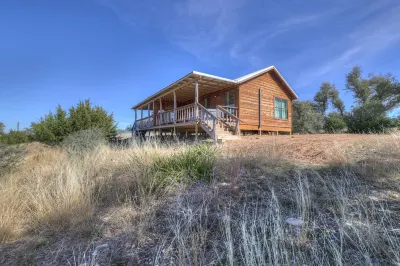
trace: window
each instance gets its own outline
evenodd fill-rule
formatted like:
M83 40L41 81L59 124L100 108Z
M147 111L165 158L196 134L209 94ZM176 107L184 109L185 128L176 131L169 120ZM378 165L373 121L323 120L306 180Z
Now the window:
M288 101L284 99L279 98L275 98L275 118L284 119L288 119Z
M225 92L225 106L227 106L234 107L235 105L235 95L236 91L234 90L230 90L232 91Z
M204 107L209 108L209 106L210 102L208 97L207 96L204 100Z

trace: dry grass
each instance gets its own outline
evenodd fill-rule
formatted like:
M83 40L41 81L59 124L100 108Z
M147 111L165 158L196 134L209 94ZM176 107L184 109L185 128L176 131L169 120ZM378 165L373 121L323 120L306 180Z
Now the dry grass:
M323 265L400 265L400 133L396 132L389 135L342 135L307 136L310 145L303 143L303 136L249 138L242 144L228 143L215 149L208 146L193 146L188 144L134 143L128 147L110 147L99 145L84 154L69 153L66 148L51 148L36 144L29 146L24 161L0 176L0 243L0 265L46 263L63 265L68 264L133 265ZM285 222L289 217L302 220L302 226L294 226Z

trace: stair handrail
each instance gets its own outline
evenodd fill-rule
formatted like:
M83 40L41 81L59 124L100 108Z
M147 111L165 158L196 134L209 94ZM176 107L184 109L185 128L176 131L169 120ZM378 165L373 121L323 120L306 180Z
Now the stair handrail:
M221 110L222 111L229 116L230 116L236 120L240 120L238 121L243 122L241 119L228 111L220 105L217 105L217 109Z
M208 109L199 103L198 102L198 107L199 105L200 109L202 109L208 113L208 115L209 115L213 118L217 120L219 120L219 118L211 113Z
M199 115L198 119L200 120L200 124L205 131L214 139L214 143L218 142L217 141L217 135L216 131L217 127L217 122L221 122L220 121L217 116L213 115L209 110L199 103L197 103L197 105L199 108ZM212 120L212 128L209 128L207 123L204 122L206 121L203 121L202 112L204 112L206 116L209 116ZM211 130L212 134L209 134L211 133L207 131L210 130ZM207 124L207 126L205 125L206 124Z
M219 118L219 120L229 127L235 131L235 135L238 135L239 126L239 122L243 122L240 118L234 115L228 111L220 105L217 105L217 117L218 115L218 110L223 112L226 115L234 120L235 120L235 126L234 126L223 120L225 119Z

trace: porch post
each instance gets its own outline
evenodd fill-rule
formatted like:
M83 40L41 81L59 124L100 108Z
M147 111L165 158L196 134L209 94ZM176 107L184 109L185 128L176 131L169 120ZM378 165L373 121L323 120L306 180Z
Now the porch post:
M150 124L150 120L151 122L150 117L150 103L148 103L148 122L147 122L149 126Z
M198 111L198 82L196 79L195 84L195 140L197 143L198 139L198 120L199 116Z
M137 109L134 109L135 115L135 124L137 120Z
M198 124L196 120L195 127L195 140L197 143L198 139Z
M160 116L158 117L159 119L159 125L161 125L164 121L163 120L163 116L162 111L161 113L160 111ZM162 100L163 99L159 98L159 102L160 108L159 110L161 111L162 109Z
M143 119L143 107L140 108L141 112L141 119Z
M176 93L177 92L173 91L174 105L174 123L176 123L176 114L177 116L176 112L177 104L176 97Z
M196 79L195 84L195 113L196 117L195 117L197 121L198 115L198 102L199 104L198 97L198 82Z
M157 121L155 113L155 103L154 99L152 103L153 105L153 114L152 112L153 120L153 125L156 126L157 125Z

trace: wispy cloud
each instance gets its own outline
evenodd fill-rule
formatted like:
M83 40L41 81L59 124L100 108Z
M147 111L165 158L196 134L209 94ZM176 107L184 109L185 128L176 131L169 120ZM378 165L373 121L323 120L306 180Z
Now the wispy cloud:
M392 6L384 12L378 14L360 24L352 31L340 37L327 48L313 50L314 54L322 59L319 64L314 64L311 66L304 68L303 72L296 83L296 86L300 88L306 86L314 81L329 73L358 64L362 64L367 60L376 56L392 45L400 42L400 19L398 15L400 11L400 4ZM361 10L361 16L371 15L371 8L367 7L365 11ZM306 61L309 52L303 54L303 61ZM330 50L337 52L328 52ZM324 55L327 51L328 55ZM338 47L341 49L336 49Z
M214 64L226 64L237 65L244 72L273 64L290 69L301 69L301 74L296 70L296 86L303 87L330 73L352 64L362 63L367 59L378 54L386 48L398 42L400 38L400 30L399 3L394 0L364 0L325 2L311 1L297 5L293 3L289 4L265 3L261 1L257 4L249 3L244 0L179 0L173 4L169 2L162 4L158 3L152 3L126 0L97 0L109 8L123 21L134 27L146 27L150 25L164 35L169 42L194 56L199 60Z
M236 27L238 24L239 11L244 2L243 0L207 0L203 1L191 0L187 0L175 5L175 15L168 27L165 28L167 35L171 42L176 44L199 59L204 60L220 55L221 51L225 48L234 37L236 33Z

